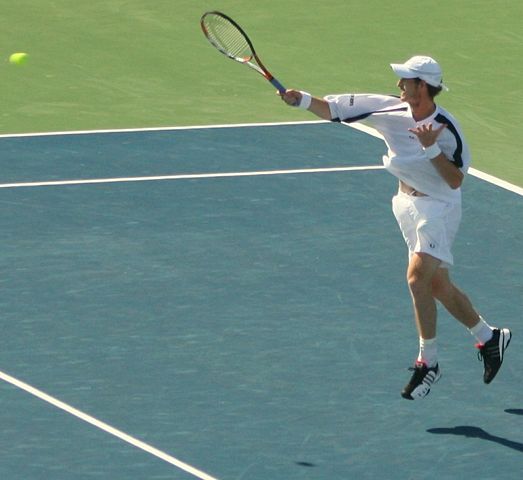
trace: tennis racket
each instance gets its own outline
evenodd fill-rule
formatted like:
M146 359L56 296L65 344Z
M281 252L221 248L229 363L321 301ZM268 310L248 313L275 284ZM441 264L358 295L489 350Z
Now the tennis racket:
M201 18L200 22L202 30L209 42L223 54L230 58L255 70L270 82L279 92L284 93L286 89L267 69L262 63L256 53L251 41L245 32L236 22L226 15L217 11L211 11L205 13Z

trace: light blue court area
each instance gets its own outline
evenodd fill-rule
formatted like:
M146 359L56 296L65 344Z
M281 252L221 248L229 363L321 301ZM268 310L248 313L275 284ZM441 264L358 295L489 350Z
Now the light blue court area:
M338 124L308 124L13 137L1 138L0 201L1 274L0 387L0 479L137 479L302 480L392 479L519 479L523 462L523 401L521 396L523 272L522 195L470 176L465 185L464 220L455 250L455 278L490 322L513 329L514 336L501 372L492 384L485 387L472 336L441 310L439 332L442 379L423 402L409 402L399 397L418 349L405 278L406 249L389 207L397 182L379 166L385 148L379 139Z

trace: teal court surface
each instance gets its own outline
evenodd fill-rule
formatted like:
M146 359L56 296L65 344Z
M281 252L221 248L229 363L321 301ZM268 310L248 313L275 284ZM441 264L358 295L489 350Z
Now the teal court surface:
M454 278L491 323L511 328L514 336L502 369L492 384L484 386L472 336L440 309L439 338L442 378L423 402L408 402L399 396L417 352L417 341L404 274L407 253L389 204L397 182L379 166L385 145L378 139L340 124L307 123L295 124L1 137L0 219L1 227L0 434L0 479L122 479L283 480L416 479L520 479L523 462L523 399L521 394L523 277L522 192L470 174L464 187L464 218L455 248Z

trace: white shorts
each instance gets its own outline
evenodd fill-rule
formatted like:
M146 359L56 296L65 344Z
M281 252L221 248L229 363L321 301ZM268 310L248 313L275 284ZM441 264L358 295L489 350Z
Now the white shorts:
M441 267L447 268L453 264L452 246L461 221L461 203L453 204L434 199L428 196L413 196L400 191L392 200L393 211L409 250L409 258L415 253L426 253L442 261Z

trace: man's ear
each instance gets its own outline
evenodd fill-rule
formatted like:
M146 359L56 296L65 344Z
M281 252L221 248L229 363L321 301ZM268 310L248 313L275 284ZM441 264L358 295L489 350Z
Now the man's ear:
M428 89L428 85L427 82L422 79L420 79L419 84L421 86L425 88L426 89Z

